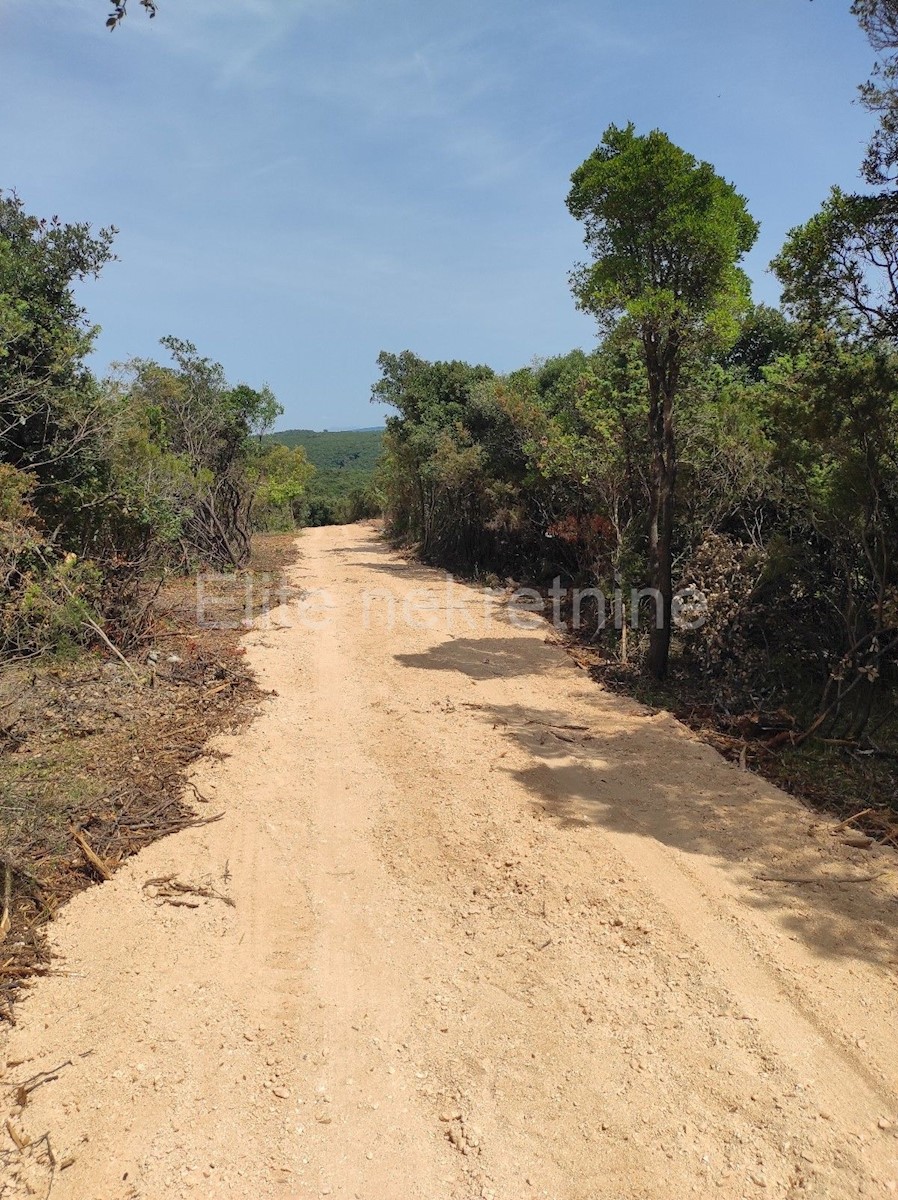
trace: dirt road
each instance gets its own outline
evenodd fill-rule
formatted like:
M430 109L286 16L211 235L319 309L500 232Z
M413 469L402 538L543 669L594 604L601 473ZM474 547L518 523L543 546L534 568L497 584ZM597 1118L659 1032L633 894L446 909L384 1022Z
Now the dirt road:
M274 690L251 729L220 743L195 780L223 820L160 842L70 905L54 928L59 972L35 986L6 1045L5 1089L14 1135L33 1144L10 1158L0 1196L52 1195L54 1200L253 1200L326 1196L372 1200L553 1200L889 1196L898 1188L897 865L889 852L854 850L793 800L726 763L668 718L602 692L557 647L548 628L516 629L505 607L391 555L368 528L308 530L294 578L309 593L301 606L282 607L245 642L263 685ZM170 874L228 895L159 905L145 881ZM20 1112L8 1098L10 1087L51 1070Z

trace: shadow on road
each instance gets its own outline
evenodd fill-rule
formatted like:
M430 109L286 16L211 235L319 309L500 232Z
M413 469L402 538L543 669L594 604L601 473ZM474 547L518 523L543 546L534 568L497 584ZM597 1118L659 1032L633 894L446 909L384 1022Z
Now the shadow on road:
M423 566L414 563L398 562L379 562L373 559L369 561L348 561L343 564L348 567L377 572L406 580L419 580L428 584L435 589L443 586L443 577L433 568ZM356 546L355 550L361 549Z
M537 673L540 665L533 660L529 641L525 639L503 638L464 638L458 637L422 652L395 655L395 660L405 667L430 670L457 671L471 678L480 680L498 677L524 676Z
M529 757L530 765L505 769L530 795L534 806L563 830L580 831L594 828L639 835L691 855L704 856L724 870L745 904L771 913L785 935L802 942L821 958L866 960L883 966L898 963L898 902L875 883L861 878L882 869L881 861L861 851L850 851L826 834L808 835L818 819L755 776L739 772L704 744L677 736L665 717L657 718L634 703L609 696L596 687L595 699L579 697L568 711L516 705L470 704L466 706ZM401 664L417 669L457 671L477 680L501 676L543 676L555 666L543 641L519 637L447 641L423 653L396 655ZM859 878L859 882L826 882L825 876ZM775 881L759 879L763 875L781 876Z

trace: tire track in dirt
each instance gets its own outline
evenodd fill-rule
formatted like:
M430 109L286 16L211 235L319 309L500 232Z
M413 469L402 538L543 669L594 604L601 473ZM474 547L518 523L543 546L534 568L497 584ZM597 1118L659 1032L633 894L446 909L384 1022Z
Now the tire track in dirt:
M35 1140L47 1130L58 1162L75 1161L52 1176L54 1200L364 1197L374 1200L585 1200L692 1195L844 1198L894 1195L898 1178L894 856L842 847L827 825L763 781L737 771L671 721L595 688L541 628L517 629L500 604L487 616L479 593L391 555L365 527L306 531L294 579L310 593L303 609L280 609L246 644L262 684L276 691L240 738L220 740L196 779L226 818L148 848L104 885L74 899L53 931L62 972L36 985L6 1046L7 1086L69 1058L74 1062L9 1117L17 1133ZM235 908L204 898L196 909L155 907L142 884L163 874L212 883L234 898ZM51 1177L39 1152L10 1154L0 1196L41 1195ZM875 883L795 886L756 878L869 873Z

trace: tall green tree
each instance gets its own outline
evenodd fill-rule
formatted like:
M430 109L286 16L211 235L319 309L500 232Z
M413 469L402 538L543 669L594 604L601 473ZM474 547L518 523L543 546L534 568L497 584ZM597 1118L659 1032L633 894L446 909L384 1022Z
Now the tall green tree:
M596 151L574 172L567 204L572 215L585 224L585 242L592 259L572 273L572 288L579 307L595 316L606 330L624 317L631 322L641 345L648 389L648 428L652 459L649 520L650 582L658 597L659 615L651 631L647 666L658 679L666 674L671 637L672 557L677 460L675 409L684 364L703 339L726 333L748 300L748 280L737 265L756 240L758 229L742 196L707 163L698 161L658 130L639 136L631 123L625 129L610 125Z

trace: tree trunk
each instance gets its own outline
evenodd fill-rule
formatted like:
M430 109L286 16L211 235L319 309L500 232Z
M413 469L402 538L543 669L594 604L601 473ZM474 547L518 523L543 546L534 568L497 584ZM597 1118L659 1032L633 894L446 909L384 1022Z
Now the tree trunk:
M621 604L624 610L623 615L623 619L620 632L620 643L619 656L621 665L625 667L629 665L628 652L628 633L627 614L625 608L625 603L622 598Z
M664 678L667 671L671 639L672 581L672 563L671 544L672 538L673 478L666 464L653 480L650 534L650 585L656 594L655 619L650 626L647 668L652 676L660 680Z
M677 345L670 341L662 354L654 337L645 341L650 398L649 413L649 435L652 454L650 490L649 562L650 584L656 595L656 611L650 629L647 669L654 678L661 680L667 673L672 631L672 552L677 464L674 419L674 399L677 385L679 353Z

